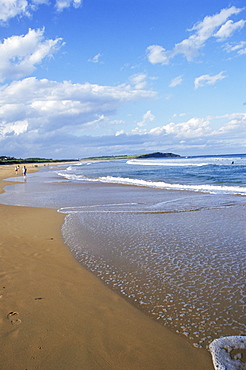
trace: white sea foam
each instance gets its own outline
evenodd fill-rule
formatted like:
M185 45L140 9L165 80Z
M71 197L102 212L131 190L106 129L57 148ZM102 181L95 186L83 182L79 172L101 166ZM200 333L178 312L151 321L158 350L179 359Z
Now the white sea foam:
M180 161L176 159L171 160L173 161L167 160L160 161L162 160L158 159L160 160L145 160L135 159L137 160L132 159L134 160L129 160L128 159L127 164L137 165L148 166L171 166L175 167L184 166L205 166L211 164L208 162L203 162L201 163Z
M83 175L78 175L71 173L65 172L58 172L57 174L64 177L69 180L75 181L96 182L100 181L101 182L111 183L136 186L149 187L161 189L174 190L183 190L208 193L213 194L229 194L246 195L246 187L234 186L208 185L206 184L202 185L176 184L167 183L162 181L155 181L139 179L123 177L105 176L97 178L90 178Z
M111 212L113 208L117 210L115 212L119 213L124 212L129 212L129 210L122 211L120 207L131 207L135 205L137 205L137 203L116 203L114 204L108 204L96 205L71 207L62 207L58 209L58 213L66 213L64 214L77 213L86 212L86 213L90 212L94 212L93 211L97 213L101 212Z
M216 339L209 345L209 349L211 353L213 361L214 367L217 370L229 370L246 369L246 364L240 360L241 355L238 353L232 358L231 354L232 350L246 349L246 336L229 336Z
M64 171L65 172L57 172L57 175L61 176L69 180L74 181L87 181L94 182L99 180L95 178L88 178L83 175L77 175L73 173L69 173Z
M231 194L246 195L246 187L232 186L206 185L199 185L177 184L172 184L160 181L148 181L139 179L135 179L118 177L107 176L105 177L101 177L99 180L103 182L123 184L139 186L150 187L162 189L173 190L185 190L192 191L209 193L213 194Z
M127 161L126 163L132 165L151 166L155 166L188 167L198 167L211 165L222 166L231 166L232 163L238 165L236 166L245 165L245 159L239 158L218 158L206 158L205 162L203 158L183 158L163 159L157 158L159 159L132 159Z

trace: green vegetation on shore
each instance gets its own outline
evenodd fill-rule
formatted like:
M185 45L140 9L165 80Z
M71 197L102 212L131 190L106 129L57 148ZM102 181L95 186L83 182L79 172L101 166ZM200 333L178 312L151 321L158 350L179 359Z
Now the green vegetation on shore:
M44 158L24 158L26 159L12 157L6 156L0 156L0 165L3 164L18 164L37 163L52 163L63 162L67 162L78 161L75 159L61 159L57 160Z
M124 155L108 156L104 156L90 157L79 159L80 161L89 160L113 160L118 159L116 160L123 159L140 159L157 158L161 158L180 157L179 155L171 153L167 153L155 152L153 153L144 154L138 155ZM48 163L67 162L78 161L78 159L56 159L58 160L43 158L25 158L25 159L6 156L0 156L0 165L3 164L15 164L36 163Z
M180 157L180 155L175 154L171 153L167 153L155 152L154 153L150 153L138 155L127 155L109 156L91 157L80 159L81 160L104 160L123 159L139 159L158 158L165 158L176 157Z
M91 157L81 158L80 161L95 160L110 160L119 159L117 160L122 159L133 159L139 157L136 155L118 155L116 156L101 156Z

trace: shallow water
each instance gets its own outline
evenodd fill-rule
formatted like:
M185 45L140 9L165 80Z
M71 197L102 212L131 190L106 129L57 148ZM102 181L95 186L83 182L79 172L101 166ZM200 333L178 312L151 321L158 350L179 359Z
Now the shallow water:
M77 259L111 288L121 294L152 317L189 338L197 347L206 346L215 338L226 335L236 335L245 333L245 307L243 299L245 285L245 244L246 236L244 212L245 206L236 206L215 209L174 213L110 212L81 212L69 214L62 229L65 241Z

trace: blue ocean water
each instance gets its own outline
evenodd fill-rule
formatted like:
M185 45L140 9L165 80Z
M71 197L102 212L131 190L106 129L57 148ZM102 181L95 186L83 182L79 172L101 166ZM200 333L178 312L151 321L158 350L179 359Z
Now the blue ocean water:
M216 338L230 336L245 335L245 273L246 249L246 155L226 156L104 161L94 162L81 162L73 164L46 168L42 171L27 176L27 180L6 188L6 193L0 195L0 203L55 208L66 215L62 231L64 240L77 260L104 283L131 303L157 321L184 336L197 347L207 347Z
M123 184L153 187L161 189L186 190L220 194L246 194L246 154L228 156L171 158L159 159L138 159L115 161L105 161L74 165L69 167L62 175L69 179L81 181L93 181L98 180L102 182Z
M245 300L246 222L245 215L246 197L246 155L176 158L109 161L83 163L70 166L64 171L60 171L59 175L78 183L91 183L114 184L119 190L118 197L112 192L111 196L105 198L103 191L99 194L105 202L96 201L92 205L78 204L74 207L65 207L59 210L69 214L63 228L64 239L78 260L112 289L125 297L133 304L154 318L189 338L196 347L207 347L215 338L245 334ZM124 187L130 190L121 197Z

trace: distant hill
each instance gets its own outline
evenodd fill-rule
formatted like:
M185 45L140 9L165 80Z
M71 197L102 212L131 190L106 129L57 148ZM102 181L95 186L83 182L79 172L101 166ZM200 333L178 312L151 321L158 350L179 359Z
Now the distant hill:
M152 153L137 155L125 155L107 156L91 157L79 159L82 160L105 160L124 159L133 159L160 158L179 157L181 156L176 154L171 153L167 153L155 152L156 153Z
M156 158L164 158L175 157L179 157L181 156L176 154L170 153L163 153L159 152L155 152L153 153L145 154L137 156L136 158L139 159Z

